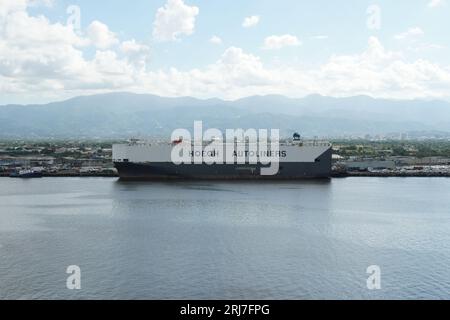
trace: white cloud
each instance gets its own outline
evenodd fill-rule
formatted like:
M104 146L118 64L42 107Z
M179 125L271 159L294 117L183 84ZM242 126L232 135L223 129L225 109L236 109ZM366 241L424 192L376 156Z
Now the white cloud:
M438 7L444 4L446 2L443 0L432 0L428 3L428 7L433 8Z
M159 8L156 14L156 17L153 26L153 35L156 40L163 41L170 41L177 40L180 35L190 35L194 33L196 16L199 14L199 8L195 6L189 6L185 4L183 0L168 0L164 7Z
M328 61L317 68L312 69L293 67L289 65L272 68L265 66L261 59L255 55L244 52L241 48L233 47L228 48L216 62L204 68L181 71L175 68L164 71L148 72L142 77L139 92L151 92L166 96L193 96L202 98L219 97L227 99L234 99L257 94L283 94L288 96L297 97L313 93L335 96L347 96L364 94L376 97L391 98L404 98L435 97L448 98L450 87L450 68L442 67L425 60L419 60L412 62L407 62L401 53L386 50L377 38L371 37L366 48L362 53L353 55L334 55Z
M125 41L121 44L121 50L126 54L127 54L148 53L150 50L151 49L147 46L139 43L134 39L131 40Z
M246 53L241 48L233 47L229 47L216 62L201 69L194 69L187 71L180 71L175 68L165 71L151 72L147 74L144 80L148 92L154 92L161 95L168 96L194 96L202 98L213 97L218 97L230 99L246 96L252 94L259 94L263 92L267 89L271 92L271 87L276 85L274 77L269 70L265 69L259 57Z
M256 15L253 16L247 17L246 17L243 22L242 25L243 27L248 28L256 26L260 21L260 17Z
M126 56L127 60L133 65L141 69L145 70L147 64L150 58L150 47L146 45L138 43L135 39L125 41L121 44L120 48L122 53Z
M83 49L89 45L105 48L118 42L106 25L99 23L93 23L87 31L88 37L78 36L71 26L51 22L42 15L36 17L28 15L27 8L32 1L16 0L7 3L6 0L2 0L0 20L0 90L4 96L15 95L23 96L31 94L35 97L50 96L57 98L84 93L90 90L108 90L130 86L145 66L143 56L148 53L144 45L139 45L131 40L122 44L120 55L113 51L96 51L95 57L89 60L84 56Z
M71 27L51 22L43 16L30 16L26 10L26 3L22 7L10 2L8 8L3 5L0 20L0 83L1 101L14 98L18 102L30 96L30 102L59 99L84 94L118 91L126 91L157 94L165 96L192 96L202 98L216 97L234 99L256 94L280 94L297 97L313 93L335 96L346 96L362 94L387 98L416 98L421 97L450 98L450 66L442 66L423 59L410 61L400 52L393 52L386 49L377 38L371 36L366 49L359 53L350 55L334 55L320 65L311 68L280 64L268 66L257 56L237 47L229 47L215 62L208 65L183 71L173 68L158 70L151 70L148 63L151 51L148 46L133 39L129 39L107 49L97 49L93 58L87 58L82 50L92 42L75 33ZM270 47L281 47L276 40ZM287 43L298 45L300 41L291 41Z
M64 73L69 74L83 64L82 52L77 48L85 44L85 40L81 38L74 33L73 29L64 25L57 23L52 24L43 16L33 17L29 16L25 10L27 3L23 2L24 7L16 7L4 16L0 17L1 34L0 41L0 74L4 76L9 77L16 83L19 79L23 80L25 85L40 78L44 79L56 77ZM50 82L43 81L42 86Z
M117 38L115 33L111 32L108 27L108 26L98 21L94 21L87 27L87 33L88 37L93 45L100 49L107 49L114 45L118 44L119 42Z
M234 99L256 94L283 94L289 96L297 97L313 93L334 96L347 96L364 94L376 97L409 99L423 97L433 97L448 98L450 90L450 68L440 66L425 60L419 60L412 62L407 62L401 53L386 50L377 38L370 37L367 48L362 53L353 55L334 55L325 63L315 69L295 68L290 65L273 68L266 67L258 56L246 53L242 49L234 47L228 48L217 62L202 69L195 69L183 72L173 68L168 71L151 72L146 75L145 85L150 92L171 96L194 96L202 98L217 97L229 99Z
M280 49L287 46L299 46L301 45L301 41L295 36L294 36L287 34L285 35L278 36L274 35L270 36L265 39L263 48L267 50L275 50Z
M419 27L413 27L402 33L395 35L394 38L398 40L413 39L423 36L425 34L423 30Z
M402 53L387 51L376 37L371 37L367 48L362 54L353 55L334 56L316 72L313 73L313 83L322 86L322 89L317 88L317 92L336 96L365 94L377 97L394 98L403 98L407 99L430 96L443 97L449 95L444 91L450 89L450 68L444 68L425 60L418 60L414 62L406 62Z
M421 28L417 27L413 27L402 33L395 35L394 37L396 40L403 41L402 45L404 45L404 50L415 51L415 52L444 49L444 47L438 44L426 42L424 38L425 32Z
M211 37L209 41L210 41L210 43L218 45L221 45L223 42L221 38L215 35Z
M25 10L28 1L26 0L0 0L0 18L5 17L10 13L17 11L21 11Z
M231 88L235 86L251 86L265 84L270 82L270 75L268 71L264 69L263 65L259 57L246 53L241 48L231 47L225 51L220 59L213 65L209 66L206 72L212 76L222 74L222 79L226 80L221 85L227 84L226 85Z
M54 0L0 0L0 18L5 17L10 13L21 11L24 11L27 7L32 6L37 6L42 5L49 6L53 5Z

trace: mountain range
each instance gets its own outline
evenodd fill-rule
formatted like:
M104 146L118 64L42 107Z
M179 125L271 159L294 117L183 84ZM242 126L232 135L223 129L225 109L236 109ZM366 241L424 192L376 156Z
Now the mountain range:
M40 105L10 105L0 106L0 138L15 139L61 138L98 139L119 139L133 137L169 137L173 130L179 128L192 129L194 120L202 120L205 127L222 129L231 128L280 128L282 135L290 135L294 132L299 132L305 136L334 137L348 135L383 134L407 132L430 132L450 134L450 102L436 100L398 100L376 99L366 96L357 96L345 98L337 98L314 95L296 99L277 95L255 96L233 101L214 99L202 100L188 97L178 98L169 98L152 95L127 93L109 93L90 96L82 96L63 101Z

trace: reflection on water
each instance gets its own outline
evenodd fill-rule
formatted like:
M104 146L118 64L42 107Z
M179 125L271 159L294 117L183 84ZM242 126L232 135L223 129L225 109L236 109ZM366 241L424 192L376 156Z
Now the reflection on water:
M0 178L0 298L46 298L179 299L301 299L449 298L450 282L446 275L450 259L449 179L396 179L370 178L338 179L330 181L280 182L204 182L146 183L122 182L115 179L77 179L56 178L25 181ZM66 269L70 265L80 265L82 272L82 290L76 293L65 289ZM382 291L369 291L366 286L366 268L372 264L382 267Z

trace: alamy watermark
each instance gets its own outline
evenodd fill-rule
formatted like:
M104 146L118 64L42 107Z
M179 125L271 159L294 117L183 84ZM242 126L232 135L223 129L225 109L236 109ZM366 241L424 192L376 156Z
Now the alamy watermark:
M81 290L81 269L79 266L75 265L70 265L72 266L67 267L66 273L70 275L67 279L66 281L66 285L67 289L72 290Z
M215 164L239 164L262 165L260 174L265 176L276 175L279 171L280 156L284 153L280 149L280 134L278 129L272 129L269 136L269 130L265 129L249 129L244 131L243 129L227 129L225 135L218 129L209 129L204 131L202 122L197 120L194 124L194 132L193 137L187 129L178 129L173 132L171 137L174 144L171 155L172 162L177 165L186 164L206 164L210 165Z
M80 33L81 31L81 10L79 6L77 5L71 5L67 7L66 12L69 15L67 21L67 26L71 26L75 32Z
M368 29L371 30L380 30L381 28L382 21L381 12L381 8L379 5L373 4L368 7L366 12L368 16L366 23Z
M377 265L373 265L368 267L366 272L370 275L369 276L366 281L367 287L370 290L381 290L381 270L380 266Z

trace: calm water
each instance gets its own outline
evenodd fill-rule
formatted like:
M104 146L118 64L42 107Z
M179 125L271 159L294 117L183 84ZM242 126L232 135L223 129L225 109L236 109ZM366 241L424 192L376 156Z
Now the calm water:
M66 178L41 179L25 181L0 177L0 298L23 299L35 298L92 299L315 299L362 299L395 298L450 299L450 179L442 178L361 178L337 179L330 182L263 183L124 183L114 179ZM77 264L82 270L82 291L66 290L66 267ZM368 291L366 268L371 265L380 265L382 272L382 290Z

